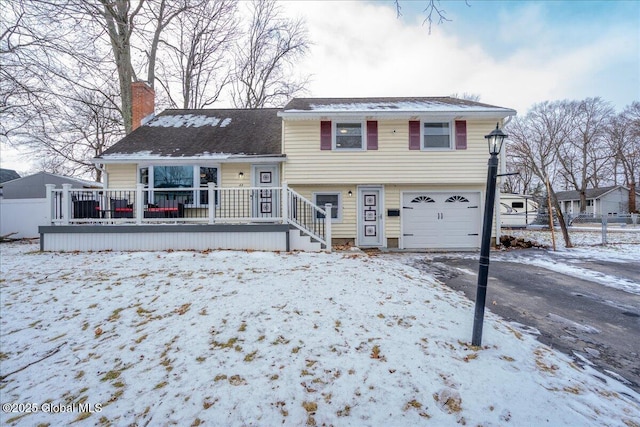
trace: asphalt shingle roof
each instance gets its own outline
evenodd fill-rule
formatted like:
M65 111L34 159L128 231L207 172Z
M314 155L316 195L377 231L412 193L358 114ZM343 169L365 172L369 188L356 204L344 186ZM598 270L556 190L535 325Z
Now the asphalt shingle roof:
M374 97L372 98L296 98L290 101L284 108L284 112L301 111L373 111L444 111L477 110L477 111L498 110L511 111L510 109L468 100L449 97Z
M603 187L588 189L585 190L586 199L596 199L609 192L610 191L623 186L609 186L607 187ZM573 190L569 191L562 191L556 192L556 196L558 200L580 200L580 192Z
M277 115L278 109L200 109L198 110L166 110L144 125L138 128L108 149L99 158L104 158L125 156L182 157L195 157L219 154L242 155L281 155L281 120Z

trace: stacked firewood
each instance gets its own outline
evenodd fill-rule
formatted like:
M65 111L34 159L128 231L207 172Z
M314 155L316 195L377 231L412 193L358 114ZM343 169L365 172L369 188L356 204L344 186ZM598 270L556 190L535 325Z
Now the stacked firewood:
M503 248L512 248L516 249L523 248L546 248L546 246L537 242L534 242L520 238L508 235L502 235L500 238L500 243Z

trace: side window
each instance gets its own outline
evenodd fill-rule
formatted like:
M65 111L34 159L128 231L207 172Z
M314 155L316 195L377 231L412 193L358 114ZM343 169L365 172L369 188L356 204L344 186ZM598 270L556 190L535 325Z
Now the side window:
M364 143L363 123L359 122L335 122L335 141L334 146L336 150L361 150L365 148Z
M314 193L314 197L313 200L316 205L321 208L324 209L325 204L329 203L332 205L331 214L332 219L337 220L341 220L341 206L340 193ZM318 213L316 218L320 219L324 218L324 215Z
M451 127L449 122L423 122L423 140L422 149L447 149L451 148L451 143L452 139L451 134Z

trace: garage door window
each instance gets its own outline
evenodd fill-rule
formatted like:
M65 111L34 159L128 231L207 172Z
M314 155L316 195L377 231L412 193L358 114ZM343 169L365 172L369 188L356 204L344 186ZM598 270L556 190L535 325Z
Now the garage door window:
M423 149L450 149L452 140L451 133L451 127L449 122L423 122Z
M457 203L455 202L469 203L469 201L466 197L458 195L455 195L450 197L444 202L447 203Z

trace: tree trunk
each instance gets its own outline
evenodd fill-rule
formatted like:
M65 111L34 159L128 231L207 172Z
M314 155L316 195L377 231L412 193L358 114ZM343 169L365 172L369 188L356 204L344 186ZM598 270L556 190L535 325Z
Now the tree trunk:
M637 212L636 199L636 186L634 181L629 182L629 204L628 209L629 213L633 213Z

